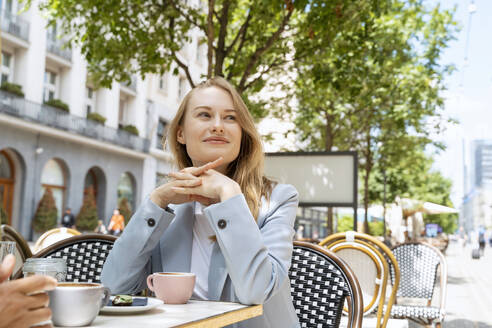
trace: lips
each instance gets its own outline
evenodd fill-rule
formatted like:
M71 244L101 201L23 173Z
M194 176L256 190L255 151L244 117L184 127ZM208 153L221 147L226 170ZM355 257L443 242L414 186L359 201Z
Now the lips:
M204 140L204 142L215 143L229 143L229 142L226 138L220 137L209 137Z

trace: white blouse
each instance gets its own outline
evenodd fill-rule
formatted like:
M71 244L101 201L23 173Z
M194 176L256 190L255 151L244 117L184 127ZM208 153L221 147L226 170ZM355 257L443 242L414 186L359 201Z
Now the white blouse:
M203 205L198 202L195 202L195 220L193 230L193 237L191 263L191 272L196 274L196 281L192 298L203 300L208 300L208 276L211 257L214 242L209 238L215 235L215 233L209 222L208 218L203 213Z

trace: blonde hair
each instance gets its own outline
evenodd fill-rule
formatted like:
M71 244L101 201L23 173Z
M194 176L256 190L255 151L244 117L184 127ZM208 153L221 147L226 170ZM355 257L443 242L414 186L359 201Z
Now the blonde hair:
M183 99L174 118L169 127L167 139L177 165L180 170L186 167L194 166L186 150L186 146L178 142L177 135L179 127L182 126L188 105L190 99L197 90L213 87L217 87L225 91L231 96L236 113L238 123L242 129L242 136L240 150L236 159L228 165L226 175L235 181L239 184L244 195L249 208L256 221L257 220L262 195L268 200L271 194L273 182L266 178L263 173L264 163L264 154L260 136L255 126L254 121L247 107L239 94L231 84L222 77L215 77L201 83L191 90Z

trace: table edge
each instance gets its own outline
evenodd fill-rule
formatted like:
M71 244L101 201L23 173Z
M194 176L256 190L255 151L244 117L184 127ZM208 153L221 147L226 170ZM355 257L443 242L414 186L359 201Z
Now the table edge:
M176 326L176 328L211 328L222 327L238 322L259 316L263 314L263 304L253 305L238 309L233 310L220 314L215 315L207 318L201 319L184 324Z

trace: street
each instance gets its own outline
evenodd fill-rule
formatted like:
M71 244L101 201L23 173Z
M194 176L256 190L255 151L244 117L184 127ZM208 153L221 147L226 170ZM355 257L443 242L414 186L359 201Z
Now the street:
M471 247L469 245L462 249L457 242L451 242L445 255L448 262L448 293L446 303L447 314L443 326L445 328L492 328L492 281L491 277L492 267L492 248L487 245L484 256L477 260L471 260ZM420 326L411 323L410 327L415 328Z

